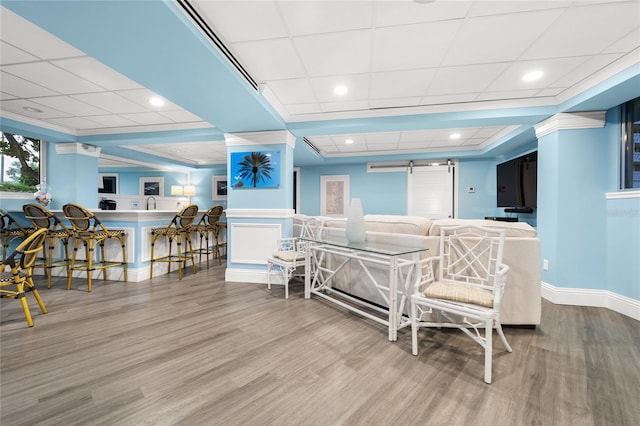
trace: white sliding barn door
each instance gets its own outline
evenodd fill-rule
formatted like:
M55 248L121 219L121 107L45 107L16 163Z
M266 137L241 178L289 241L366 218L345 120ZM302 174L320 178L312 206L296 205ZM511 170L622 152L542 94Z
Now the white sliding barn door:
M407 170L407 209L408 215L412 215L421 216L433 219L451 218L454 217L454 185L455 165L450 166L445 165L441 166L433 166L415 167Z

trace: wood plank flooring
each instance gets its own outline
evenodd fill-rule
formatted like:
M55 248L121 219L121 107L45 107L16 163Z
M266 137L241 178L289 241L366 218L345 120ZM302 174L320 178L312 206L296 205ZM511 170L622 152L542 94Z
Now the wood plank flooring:
M224 267L211 267L177 280L177 272L135 284L95 280L92 293L87 293L81 279L74 279L73 289L66 292L64 279L56 279L50 291L41 282L39 290L50 313L42 315L31 297L29 301L36 326L28 329L18 301L5 299L0 301L0 425L548 425L640 425L640 323L607 309L553 305L543 300L543 322L537 329L506 328L505 332L514 352L504 353L496 336L492 385L483 383L483 354L480 347L458 331L422 330L420 356L411 356L410 329L400 330L398 342L388 342L385 327L317 299L303 300L301 283L292 283L290 299L284 300L284 287L224 282Z

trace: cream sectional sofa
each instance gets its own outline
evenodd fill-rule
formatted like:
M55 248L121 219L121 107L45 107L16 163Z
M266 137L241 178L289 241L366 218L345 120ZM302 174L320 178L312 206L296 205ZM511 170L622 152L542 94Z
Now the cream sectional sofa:
M509 266L510 270L503 300L501 318L503 324L534 326L540 324L541 312L541 282L539 260L539 240L535 229L523 222L505 222L486 220L460 219L450 219L432 220L424 217L392 215L366 215L367 240L391 244L416 243L428 249L424 256L437 256L439 252L439 236L441 227L470 223L482 226L505 229L505 241L503 262ZM356 265L347 265L333 281L333 287L355 296L378 304L385 305L383 298L373 289ZM324 218L324 235L344 236L347 219L339 218ZM381 269L374 274L382 279L389 273L385 270Z

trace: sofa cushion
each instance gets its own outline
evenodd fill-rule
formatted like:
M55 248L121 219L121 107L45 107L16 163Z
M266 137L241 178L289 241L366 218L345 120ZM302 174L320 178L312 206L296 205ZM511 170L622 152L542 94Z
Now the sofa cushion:
M464 225L473 225L491 228L504 229L505 231L505 237L536 237L537 233L535 229L525 222L508 222L477 219L439 219L434 221L429 231L429 235L434 236L440 236L440 228L444 227Z
M365 215L366 227L367 231L392 233L403 234L410 234L426 236L432 224L432 220L424 217L416 216L392 215Z

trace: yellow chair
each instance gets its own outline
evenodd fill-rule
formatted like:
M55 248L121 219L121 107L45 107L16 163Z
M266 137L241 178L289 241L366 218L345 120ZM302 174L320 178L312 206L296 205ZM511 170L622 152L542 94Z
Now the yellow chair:
M65 267L68 279L70 271L71 260L69 256L68 246L70 238L73 234L72 230L68 228L49 210L35 203L23 205L23 211L26 218L30 220L35 229L47 229L46 239L42 257L36 260L33 268L44 268L47 278L47 287L51 288L52 269L58 267ZM54 250L57 242L62 244L64 252L58 256L54 256Z
M190 260L192 264L193 273L196 274L196 267L194 259L194 252L191 239L191 233L195 231L193 224L198 212L198 205L188 205L178 212L166 227L151 229L150 280L153 276L153 267L155 262L168 262L168 272L171 272L171 263L174 262L178 263L178 268L179 278L181 281L183 273L181 269L186 268L186 262ZM168 254L157 258L155 256L155 244L160 237L166 237L168 240ZM173 253L172 247L174 239L176 242L176 253Z
M106 269L122 265L124 274L124 281L127 282L126 240L126 231L118 229L108 229L101 222L90 210L76 204L69 203L63 206L63 211L73 228L74 248L70 268L71 272L68 276L67 289L71 289L72 272L76 270L87 272L88 292L92 292L92 273L96 270L102 270L104 280L108 279ZM122 250L122 260L107 260L105 256L105 242L110 239L114 239L119 242ZM77 254L80 243L84 244L85 252L84 260L78 260ZM96 260L94 251L96 246L100 246L100 257Z
M46 229L39 229L27 237L3 262L3 271L5 265L10 265L11 272L0 272L0 297L5 298L20 299L27 323L29 327L33 327L33 322L27 301L25 293L32 292L43 314L47 313L46 308L37 290L33 281L33 266L36 260L38 252L43 249L47 231ZM15 289L5 289L10 286L15 286Z
M3 253L2 262L6 259L11 241L17 238L24 238L33 232L34 228L27 228L23 227L8 213L4 210L0 209L0 238L2 239Z
M203 216L195 228L199 235L199 249L195 251L199 254L199 262L200 264L203 253L206 257L207 268L209 268L209 256L213 254L218 261L218 265L221 265L220 245L219 238L221 225L220 220L224 210L222 205L215 205L208 210ZM209 243L209 239L210 235L214 241L212 246Z

